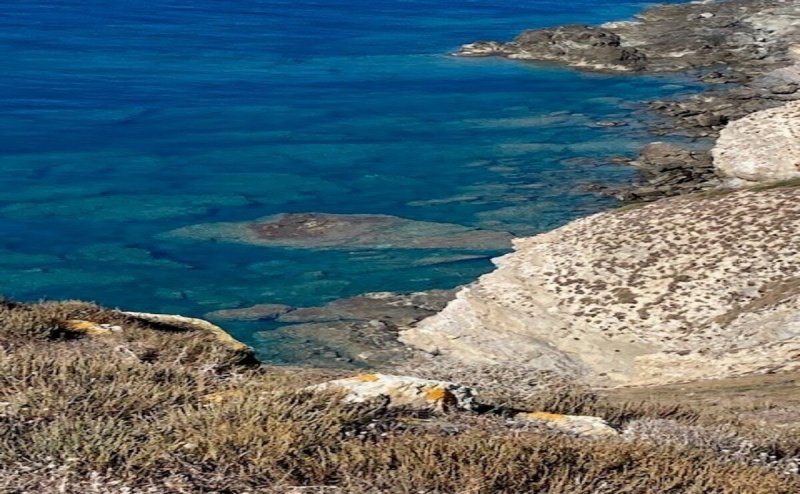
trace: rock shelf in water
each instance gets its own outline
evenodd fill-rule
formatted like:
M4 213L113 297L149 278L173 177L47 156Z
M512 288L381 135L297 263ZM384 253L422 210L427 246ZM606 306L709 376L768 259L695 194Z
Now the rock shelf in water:
M191 226L172 231L171 235L188 238L206 240L220 240L267 246L320 249L379 249L383 248L410 249L504 250L510 247L511 234L468 227L454 224L418 221L386 215L349 215L314 213L298 213L270 216L250 222L236 223L216 223Z

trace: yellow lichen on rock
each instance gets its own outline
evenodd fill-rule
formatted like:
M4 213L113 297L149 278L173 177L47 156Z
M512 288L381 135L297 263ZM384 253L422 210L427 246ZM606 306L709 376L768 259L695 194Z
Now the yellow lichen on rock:
M66 323L66 327L71 331L80 333L91 336L105 336L112 335L115 329L120 330L119 326L102 325L90 321L80 320L68 320Z
M226 390L208 394L203 396L202 399L203 401L214 404L220 404L229 399L234 398L239 398L244 396L244 391L239 389L229 389L231 390Z
M340 391L345 393L344 397L345 401L358 403L377 399L386 399L389 406L398 407L409 407L415 409L439 411L450 410L472 410L476 407L471 388L450 382L423 379L414 377L382 374L360 374L353 377L331 381L307 388L307 390L321 392Z
M354 378L356 379L363 382L375 382L379 380L380 379L378 375L376 374L364 373L366 374L360 374Z
M446 401L453 396L445 389L439 386L432 388L427 390L426 395L426 399L429 401Z
M586 436L601 436L616 435L620 433L601 417L569 415L539 411L532 412L523 412L516 414L514 418L518 420L536 422L558 431L568 433Z
M566 415L547 412L538 411L536 412L529 412L522 414L527 418L536 420L551 421L563 421L566 419Z

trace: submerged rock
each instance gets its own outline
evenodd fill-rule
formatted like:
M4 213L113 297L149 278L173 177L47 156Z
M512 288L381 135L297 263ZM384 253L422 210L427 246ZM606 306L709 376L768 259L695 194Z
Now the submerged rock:
M589 190L608 195L612 195L625 202L647 202L667 197L706 190L719 187L721 183L708 151L687 149L674 144L662 142L654 142L645 146L641 151L638 158L628 163L640 171L643 181L628 186L612 187L597 185Z
M403 294L386 292L365 294L335 301L320 307L294 309L278 317L278 322L286 324L278 329L259 333L262 352L270 360L281 361L285 359L328 367L383 367L406 360L410 355L409 349L396 340L399 331L443 309L454 296L454 290L431 290L431 291Z
M223 309L211 312L205 315L210 319L227 320L273 320L292 310L290 306L279 304L258 304L253 306L233 309Z
M379 249L383 248L408 249L504 250L510 247L510 233L473 228L452 224L417 221L386 215L346 215L315 213L297 213L265 217L252 222L238 223L216 223L191 226L172 231L171 235L196 239L232 241L258 245L319 249Z

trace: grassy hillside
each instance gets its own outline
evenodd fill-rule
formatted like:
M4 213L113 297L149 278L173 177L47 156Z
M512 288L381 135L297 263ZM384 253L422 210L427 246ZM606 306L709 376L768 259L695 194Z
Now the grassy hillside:
M246 349L214 334L185 325L155 324L90 304L75 302L28 304L0 301L0 493L244 493L248 492L439 493L676 493L787 494L800 492L800 478L791 472L791 458L800 455L800 433L762 414L799 401L796 386L787 385L765 399L745 405L738 398L726 406L729 384L709 385L693 392L625 390L598 393L575 385L523 386L519 376L486 373L486 381L474 383L483 402L496 407L488 413L435 415L411 410L389 410L384 403L346 404L337 395L304 393L302 387L339 376L335 371L258 366ZM603 417L626 432L616 438L588 439L513 423L503 412L509 406ZM316 486L294 491L291 486Z

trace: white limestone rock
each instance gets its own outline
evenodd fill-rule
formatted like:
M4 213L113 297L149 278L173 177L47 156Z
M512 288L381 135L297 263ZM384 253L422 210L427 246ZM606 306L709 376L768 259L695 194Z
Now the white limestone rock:
M348 378L331 381L306 388L311 391L341 391L346 393L345 401L359 403L382 398L388 400L389 406L395 407L404 406L424 410L444 411L465 410L473 410L477 407L471 388L450 382L423 379L414 377L382 374L376 373L367 373Z
M733 185L746 185L756 183L768 183L800 178L800 101L793 101L782 106L753 113L731 123L722 130L719 138L712 152L715 167L724 176L730 179Z

